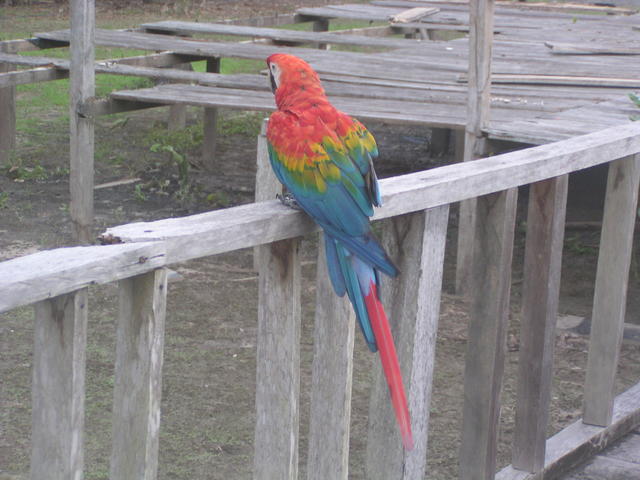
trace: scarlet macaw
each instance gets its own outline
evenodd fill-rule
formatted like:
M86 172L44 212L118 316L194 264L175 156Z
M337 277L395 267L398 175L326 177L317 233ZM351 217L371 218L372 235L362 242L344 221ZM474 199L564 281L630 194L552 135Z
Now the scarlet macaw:
M395 347L386 315L379 297L379 271L394 277L400 273L371 232L369 217L373 215L373 206L381 206L381 197L372 161L379 153L374 138L359 121L338 110L329 102L316 72L304 60L289 54L273 54L267 58L270 82L278 110L271 115L268 123L267 136L270 161L276 176L291 193L298 205L323 228L328 269L334 290L338 296L348 295L367 344L372 353L379 349L382 364L389 388L404 447L409 450L414 447L407 402Z

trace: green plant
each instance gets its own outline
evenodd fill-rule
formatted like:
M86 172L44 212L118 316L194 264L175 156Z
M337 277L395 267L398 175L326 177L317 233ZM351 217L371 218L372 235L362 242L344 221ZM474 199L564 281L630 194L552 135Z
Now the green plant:
M633 93L629 93L629 97L635 105L639 108L640 108L640 98L637 94ZM636 121L640 119L640 115L631 115L630 118L632 121Z
M139 201L143 202L147 200L147 195L143 192L141 184L136 184L134 188L134 197Z
M6 192L0 192L0 209L2 209L7 208L8 204L9 194Z
M22 158L18 157L19 158L12 158L6 166L5 164L5 172L7 176L17 182L23 182L29 180L44 180L48 178L48 174L44 167L38 163L32 166L25 165Z

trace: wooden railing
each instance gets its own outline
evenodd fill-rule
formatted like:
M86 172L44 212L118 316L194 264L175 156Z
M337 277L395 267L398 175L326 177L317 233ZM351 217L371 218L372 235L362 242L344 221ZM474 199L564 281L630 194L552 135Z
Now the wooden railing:
M383 229L383 241L403 273L386 286L384 298L392 323L408 392L416 446L412 452L402 451L381 372L376 370L371 405L378 414L370 416L366 461L367 479L423 479L425 472L430 403L449 204L477 197L470 318L465 374L460 479L489 479L495 476L497 435L504 358L517 187L531 185L526 240L520 363L513 464L497 474L500 479L534 478L529 472L554 473L640 424L640 383L614 399L613 385L621 337L640 172L640 122L538 147L382 180L384 207L376 212L376 219L389 218ZM0 312L26 305L35 304L35 349L33 369L32 479L80 479L83 466L84 378L87 322L87 285L118 281L120 290L114 392L111 479L155 479L157 467L164 322L167 290L166 265L254 246L260 275L254 476L260 479L297 479L300 381L300 237L318 229L303 213L284 208L276 201L266 201L187 217L124 225L107 230L102 239L125 243L49 250L0 263ZM553 338L557 309L568 173L603 163L610 163L593 310L593 321L584 397L584 418L546 441L550 394ZM347 479L354 323L348 304L332 293L320 247L319 252L307 478ZM258 197L267 197L276 186L268 176L263 137L259 140Z

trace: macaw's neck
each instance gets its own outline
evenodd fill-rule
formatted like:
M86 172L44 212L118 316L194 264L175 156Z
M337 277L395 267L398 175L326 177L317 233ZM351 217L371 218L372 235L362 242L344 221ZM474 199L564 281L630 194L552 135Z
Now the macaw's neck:
M305 109L309 107L316 106L320 103L329 103L324 91L320 84L316 82L286 82L279 86L275 94L276 104L280 110L290 110Z

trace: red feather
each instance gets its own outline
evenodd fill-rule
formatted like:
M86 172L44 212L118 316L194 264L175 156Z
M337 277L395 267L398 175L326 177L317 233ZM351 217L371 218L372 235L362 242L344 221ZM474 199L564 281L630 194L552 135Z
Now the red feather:
M375 283L371 281L369 294L365 298L365 303L378 348L383 369L389 388L393 407L400 430L404 447L408 450L412 450L414 446L409 413L404 386L396 351L388 320L382 304L378 298Z

